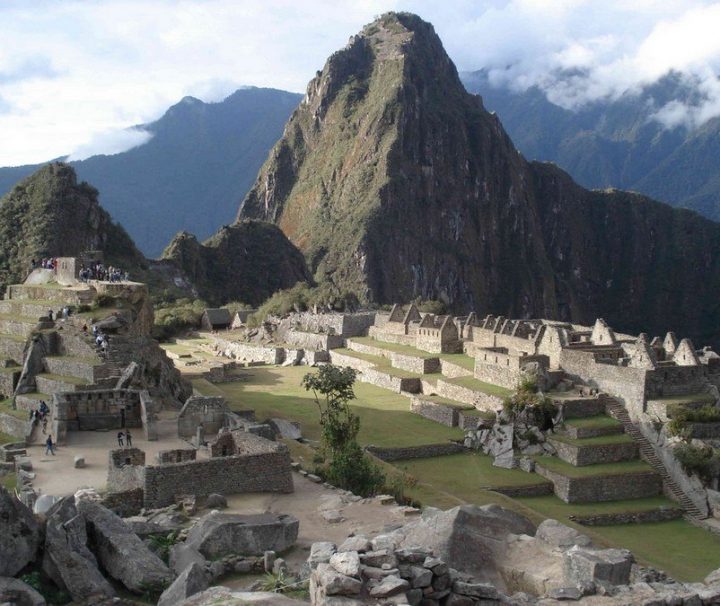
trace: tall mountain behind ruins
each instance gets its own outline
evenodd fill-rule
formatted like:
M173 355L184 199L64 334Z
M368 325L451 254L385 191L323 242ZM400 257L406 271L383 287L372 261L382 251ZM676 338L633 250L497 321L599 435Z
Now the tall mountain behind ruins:
M106 263L119 266L133 274L144 269L145 260L123 227L113 221L109 214L98 204L98 191L86 182L78 182L74 169L66 163L49 163L17 184L10 192L0 199L0 286L4 288L7 284L22 283L31 269L31 261L45 257L78 256L86 251L98 251L102 253Z
M316 280L354 290L365 302L385 303L419 297L445 299L455 311L474 310L516 317L545 317L591 323L598 315L627 331L648 330L657 335L671 328L702 342L717 342L720 336L716 295L720 282L720 226L691 212L674 209L640 195L618 191L587 191L554 165L526 161L515 148L496 116L485 111L481 98L467 93L432 26L413 14L390 12L364 28L344 49L332 55L308 87L306 96L291 118L239 210L238 219L253 218L275 222L304 253Z

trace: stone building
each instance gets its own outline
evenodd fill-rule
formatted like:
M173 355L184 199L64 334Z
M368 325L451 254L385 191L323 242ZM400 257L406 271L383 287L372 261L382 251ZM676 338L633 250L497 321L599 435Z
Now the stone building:
M205 436L214 436L224 427L228 424L227 415L229 410L223 397L190 396L178 414L178 438L191 439L196 437L198 429L201 425Z
M232 325L233 319L228 309L226 308L207 308L203 313L201 319L201 326L203 330L213 331L220 330L226 330Z

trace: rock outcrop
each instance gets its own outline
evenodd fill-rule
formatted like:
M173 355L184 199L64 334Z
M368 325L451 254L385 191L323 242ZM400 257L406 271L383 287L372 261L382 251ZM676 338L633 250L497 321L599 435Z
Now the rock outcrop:
M203 517L189 532L186 545L193 548L210 560L230 554L251 555L262 555L267 551L284 552L296 542L299 528L299 521L291 515L260 514L255 515L226 514L215 511Z
M41 538L41 530L31 511L0 486L0 576L13 576L34 560L40 546Z
M184 273L202 298L214 304L240 300L251 305L258 305L278 290L288 288L301 281L312 281L302 254L275 225L258 221L242 221L234 225L223 227L219 232L202 244L192 235L186 232L179 233L163 252L163 261L172 263Z
M165 589L172 581L173 575L167 567L116 514L96 503L86 500L78 502L77 509L86 521L89 543L105 571L113 578L118 580L131 591L141 593L151 590Z
M339 290L353 290L362 300L385 303L421 298L444 299L454 310L501 314L510 317L542 317L589 323L600 315L622 330L660 334L672 326L700 343L720 341L714 295L720 286L720 226L689 211L677 210L630 192L585 190L555 165L527 162L514 147L496 116L485 111L481 98L467 93L431 25L408 13L388 13L364 28L345 48L332 55L321 72L309 83L306 96L293 115L239 210L238 219L255 218L275 222L304 253L317 282L332 282Z
M53 506L47 517L43 567L48 576L61 588L67 590L75 601L81 601L96 596L115 597L115 591L99 570L97 560L87 546L88 540L85 519L77 513L73 497L68 497Z

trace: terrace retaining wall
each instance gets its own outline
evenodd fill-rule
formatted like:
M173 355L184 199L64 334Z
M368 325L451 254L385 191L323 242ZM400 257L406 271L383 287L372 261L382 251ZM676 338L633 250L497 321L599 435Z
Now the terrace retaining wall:
M413 397L411 400L410 410L414 413L436 422L451 427L458 427L460 410L456 407L449 405L428 400L421 397Z
M668 507L653 510L633 512L625 512L590 515L572 515L568 518L584 526L603 526L612 525L635 524L666 521L681 518L684 514L684 510L680 508Z
M420 374L428 374L440 372L440 362L439 358L425 358L420 356L416 356L396 353L391 353L390 359L393 367Z
M438 395L467 404L471 405L480 410L495 411L501 408L503 399L499 396L484 393L440 379L438 378L435 391Z
M611 463L635 459L638 458L638 445L633 441L608 444L580 445L568 443L558 439L551 439L549 441L555 448L559 458L575 466L583 466L604 463Z
M460 453L466 450L461 444L453 442L446 443L421 445L417 446L392 448L386 447L378 447L371 445L367 446L366 450L376 457L386 462L419 458L426 458L443 456Z

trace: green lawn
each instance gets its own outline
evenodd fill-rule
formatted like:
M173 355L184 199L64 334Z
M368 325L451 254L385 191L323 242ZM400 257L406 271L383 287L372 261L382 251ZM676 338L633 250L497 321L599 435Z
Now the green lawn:
M16 473L11 473L0 477L0 484L7 490L11 493L15 491L16 487Z
M473 497L477 492L490 489L545 484L550 483L537 474L529 473L519 470L494 467L490 456L474 453L462 453L447 456L408 460L395 463L397 467L413 476L438 488L448 491L469 502L474 502Z
M1 401L0 402L0 412L13 416L19 419L25 420L29 420L29 413L26 411L12 408L10 399L6 399Z
M696 527L682 519L665 522L591 527L579 525L569 519L569 515L585 515L631 511L641 511L664 507L678 507L677 503L661 496L647 498L600 503L568 504L553 496L515 498L523 505L547 517L575 527L599 545L620 546L631 550L640 561L663 570L677 579L688 582L701 580L711 571L720 567L720 536Z
M456 354L439 354L438 356L440 359L459 366L464 368L472 372L474 371L475 363L475 359L472 357L462 353Z
M478 411L471 405L440 396L434 395L426 395L422 394L418 397L423 400L447 406L472 413L473 411L480 412L484 411ZM491 415L494 419L494 413L489 413L485 412L485 414Z
M388 366L390 365L390 360L384 357L360 352L345 348L338 348L332 350L333 353L337 353L346 356L369 362L379 367Z
M655 398L650 399L653 401L664 403L668 405L690 403L714 403L715 399L713 395L709 393L703 392L699 393L686 395L670 396Z
M194 388L209 395L224 395L233 409L254 409L258 419L278 417L301 422L304 437L314 440L320 439L320 432L318 411L311 394L300 385L302 377L312 369L298 366L285 368L275 367L255 367L247 371L248 380L213 385L217 391L208 389L205 382L198 380L193 382ZM358 381L354 388L357 399L353 401L352 408L360 418L361 426L359 437L361 443L385 447L401 447L443 442L452 439L463 439L464 432L460 429L447 427L410 412L410 401L407 397Z
M580 418L570 418L565 420L564 424L568 426L580 428L595 428L618 427L622 426L621 422L607 415L599 415L595 416Z
M15 436L12 436L3 432L0 432L0 444L7 444L15 442L21 441L21 439Z
M469 376L464 377L448 378L442 378L447 382L480 392L501 397L506 397L512 395L513 391L509 389L499 386L484 382Z
M648 464L641 460L636 460L613 463L599 464L576 467L558 458L549 456L536 456L535 459L538 464L551 471L570 477L576 478L622 474L652 471L652 468Z
M348 341L351 341L385 350L391 352L417 357L425 359L432 358L436 358L441 355L423 351L411 346L380 341L377 340L371 337L353 337Z
M476 417L485 419L494 420L497 416L495 412L475 409L468 409L462 411L464 416L469 417Z
M552 435L551 439L555 440L576 446L594 446L615 444L630 443L634 440L628 435L623 433L621 434L617 434L587 438L574 439L563 435L558 434Z

